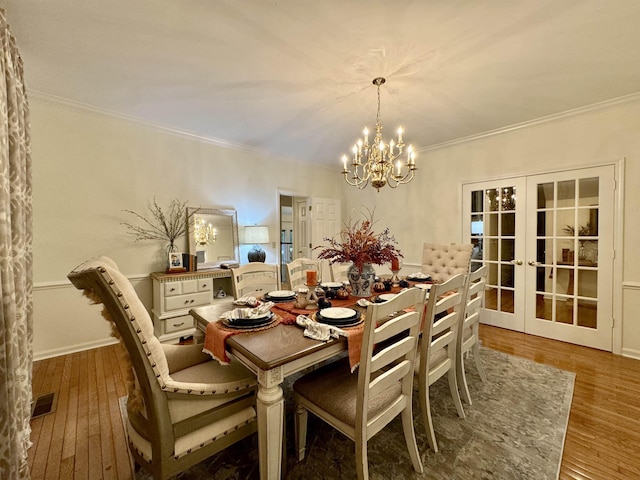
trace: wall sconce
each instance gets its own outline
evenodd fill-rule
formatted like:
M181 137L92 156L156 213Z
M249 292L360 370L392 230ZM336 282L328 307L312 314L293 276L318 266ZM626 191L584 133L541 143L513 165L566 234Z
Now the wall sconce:
M266 253L259 244L266 244L270 243L268 226L257 226L246 226L244 229L244 244L254 244L253 248L248 253L248 262L264 262L266 258Z

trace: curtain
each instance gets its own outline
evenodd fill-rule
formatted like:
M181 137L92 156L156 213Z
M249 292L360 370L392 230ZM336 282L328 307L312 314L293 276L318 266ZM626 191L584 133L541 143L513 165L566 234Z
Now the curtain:
M32 281L32 178L29 127L29 112L23 77L23 63L6 20L4 10L0 9L0 283L1 293L0 320L0 478L9 480L30 478L26 452L31 445L30 438L33 314Z

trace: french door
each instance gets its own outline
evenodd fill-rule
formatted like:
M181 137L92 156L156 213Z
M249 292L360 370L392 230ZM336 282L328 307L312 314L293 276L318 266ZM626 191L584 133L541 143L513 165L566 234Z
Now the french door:
M463 185L465 222L464 235L474 246L472 269L484 263L489 266L483 323L606 350L612 351L613 269L614 166L604 166L496 181Z

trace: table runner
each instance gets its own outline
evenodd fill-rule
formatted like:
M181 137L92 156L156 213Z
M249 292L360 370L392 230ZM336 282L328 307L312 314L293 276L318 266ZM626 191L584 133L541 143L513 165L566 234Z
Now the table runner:
M236 329L225 327L218 319L210 321L206 328L203 352L210 355L224 365L228 365L230 361L226 349L226 341L228 337L238 334L254 332L264 330L275 327L282 322L282 317L276 313L274 313L275 318L273 322L265 326L252 329Z

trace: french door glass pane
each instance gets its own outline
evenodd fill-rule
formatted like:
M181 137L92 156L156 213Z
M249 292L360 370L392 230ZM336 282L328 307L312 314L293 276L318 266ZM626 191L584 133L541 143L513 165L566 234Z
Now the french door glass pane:
M598 177L566 180L538 184L537 227L536 260L542 265L537 267L536 288L536 315L538 319L553 321L566 324L595 328L597 308L597 270L598 202Z
M553 303L551 298L547 298L544 294L537 293L536 296L536 317L540 319L548 320L552 320Z
M593 177L591 178L583 178L579 180L579 187L578 206L589 206L598 204L599 190L599 184L598 177Z
M501 299L500 311L508 313L514 313L514 290L501 289L502 294Z
M557 182L557 208L567 207L571 207L575 206L575 180L568 180L564 181Z
M484 208L483 207L484 192L481 190L478 190L471 192L471 212L474 213L479 212L483 212Z
M553 208L554 204L554 185L551 181L550 183L546 183L538 184L537 208Z

